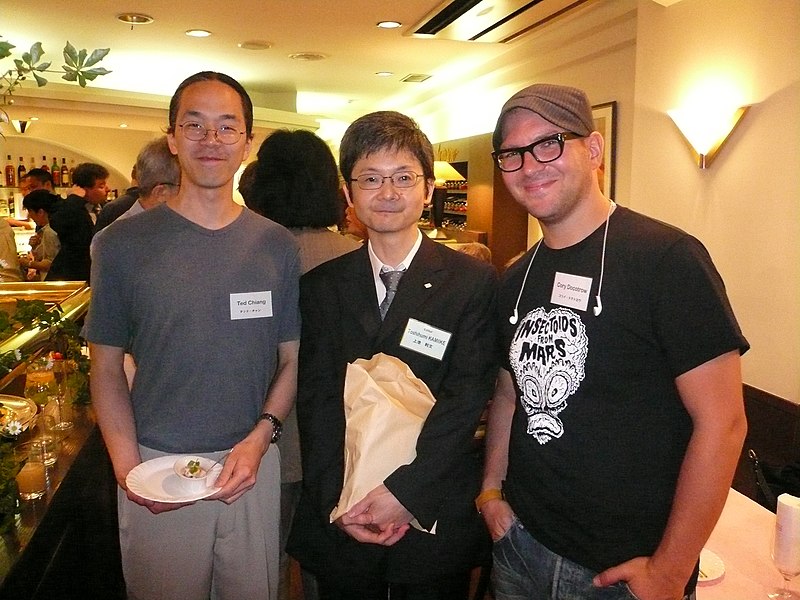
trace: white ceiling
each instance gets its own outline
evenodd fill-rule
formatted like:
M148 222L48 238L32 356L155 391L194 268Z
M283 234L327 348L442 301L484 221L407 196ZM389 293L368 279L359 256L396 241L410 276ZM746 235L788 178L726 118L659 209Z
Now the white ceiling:
M61 52L67 40L79 49L112 48L110 53L100 65L114 72L91 82L85 90L62 82L58 73L47 74L50 83L40 90L29 80L17 94L21 105L26 97L89 101L162 108L180 81L199 70L223 71L244 83L258 107L293 113L296 95L298 112L347 122L371 110L412 102L417 92L424 98L452 83L454 78L465 80L509 49L508 45L418 38L404 35L440 4L443 0L262 0L139 0L113 3L107 0L55 1L2 0L2 39L17 46L12 57L17 57L36 41L42 41L47 57L60 72ZM145 13L155 18L155 23L131 27L118 21L115 16L123 12ZM260 39L272 43L271 49L255 51L238 48L238 42ZM301 52L323 53L329 58L311 63L292 60L288 55ZM187 38L185 29L202 28L214 32L210 39ZM376 22L389 19L404 23L400 30L377 29ZM399 80L410 74L433 75L425 83L404 83ZM12 66L10 57L0 62L3 72ZM374 75L380 70L394 73L389 78Z

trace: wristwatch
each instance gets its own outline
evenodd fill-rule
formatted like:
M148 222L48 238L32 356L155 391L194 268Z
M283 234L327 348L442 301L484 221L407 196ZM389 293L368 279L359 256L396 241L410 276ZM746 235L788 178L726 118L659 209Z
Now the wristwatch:
M280 439L282 432L283 424L277 417L270 413L264 412L266 413L261 414L257 420L256 424L263 420L268 420L272 424L273 430L271 438L271 443L276 443Z

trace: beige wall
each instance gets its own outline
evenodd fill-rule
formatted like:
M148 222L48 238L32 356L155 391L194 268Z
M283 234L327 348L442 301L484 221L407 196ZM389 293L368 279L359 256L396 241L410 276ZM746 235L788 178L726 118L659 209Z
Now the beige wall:
M709 250L726 283L735 312L753 348L743 358L744 382L800 404L800 35L800 1L791 0L683 0L667 8L648 0L640 0L638 12L633 150L631 157L631 207L682 228L699 237ZM695 82L718 75L740 80L750 110L712 165L701 171L693 162L677 130L665 111L676 106Z

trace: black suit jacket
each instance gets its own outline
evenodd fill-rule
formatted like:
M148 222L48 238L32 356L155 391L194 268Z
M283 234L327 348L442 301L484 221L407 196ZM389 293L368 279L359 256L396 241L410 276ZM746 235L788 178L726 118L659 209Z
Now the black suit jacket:
M305 482L288 548L306 569L336 581L373 579L400 582L432 582L438 575L453 574L472 568L488 556L489 538L473 503L480 486L481 458L472 439L480 416L493 390L496 374L494 355L495 334L493 317L496 282L495 268L425 238L401 282L385 320L381 322L367 246L324 264L302 277L300 299L303 321L297 406ZM343 394L346 364L360 358L370 358L379 351L402 359L428 386L437 400L418 437L415 460L392 473L383 483L427 530L437 521L436 536L412 529L396 544L390 548L357 542L329 523L329 515L339 499L343 481L345 424ZM441 361L402 347L399 343L410 317L453 334Z
M67 280L79 280L88 281L90 274L90 247L93 229L93 224L90 216L85 207L85 199L79 196L71 194L64 201L57 203L57 208L50 216L50 226L57 234L61 245L58 253L54 259L46 277L46 281Z

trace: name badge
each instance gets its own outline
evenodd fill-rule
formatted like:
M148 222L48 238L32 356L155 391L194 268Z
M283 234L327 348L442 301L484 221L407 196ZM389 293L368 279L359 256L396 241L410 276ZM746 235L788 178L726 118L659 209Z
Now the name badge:
M550 301L555 304L584 311L587 310L592 281L592 278L585 277L556 272L553 288Z
M452 334L448 332L412 318L409 318L408 322L402 338L400 342L400 346L436 359L441 360L447 347Z
M273 315L271 291L264 291L263 292L237 293L230 294L230 314L231 320L263 318L272 317Z

